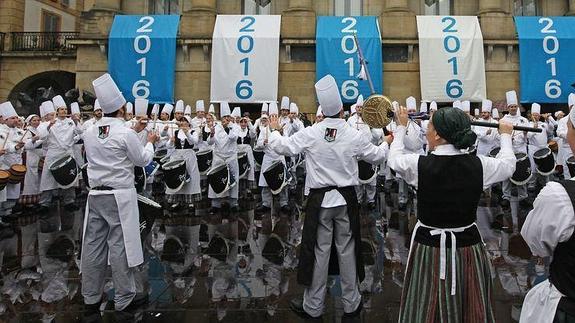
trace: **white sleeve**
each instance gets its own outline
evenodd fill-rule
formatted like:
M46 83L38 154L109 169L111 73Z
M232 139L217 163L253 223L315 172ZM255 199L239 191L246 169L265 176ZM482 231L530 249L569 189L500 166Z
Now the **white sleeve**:
M402 179L406 181L410 185L417 187L418 181L418 162L420 155L418 154L406 154L404 150L404 145L403 141L405 136L406 126L398 126L394 133L394 139L389 151L388 164L390 168L400 175Z
M537 256L544 257L552 255L558 243L566 241L570 238L573 233L575 225L575 217L573 207L570 198L562 185L556 182L549 182L540 192L533 204L533 210L529 213L521 230L521 234L529 246L533 254Z
M196 135L193 135L193 133L195 134L195 130L190 129L187 133L186 135L188 143L192 145L194 145L198 143L199 141L199 137Z
M501 148L496 158L478 155L482 163L483 175L483 186L485 190L492 185L510 178L515 170L516 164L516 159L512 149L511 138L510 134L503 134L501 137Z
M129 130L126 135L125 139L126 141L127 155L129 159L133 162L135 166L144 167L148 165L153 159L154 153L154 149L153 144L149 142L143 147L141 143L136 134L133 130Z
M313 144L313 138L307 134L310 131L301 131L297 133L290 137L283 136L277 131L272 131L269 137L268 144L276 153L283 155L294 156L302 152L306 148Z

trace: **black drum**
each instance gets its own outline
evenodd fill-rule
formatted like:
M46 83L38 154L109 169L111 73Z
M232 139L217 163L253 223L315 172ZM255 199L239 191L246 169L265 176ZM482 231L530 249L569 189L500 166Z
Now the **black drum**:
M553 154L550 148L545 147L536 151L533 155L533 158L536 165L536 169L538 173L544 176L547 176L551 174L555 171L555 162Z
M213 156L213 152L210 148L209 150L205 150L197 152L196 155L198 166L198 168L200 175L206 175L207 173L210 169L212 165Z
M74 182L78 176L78 168L76 163L73 157L69 155L65 155L53 163L52 164L49 169L57 183L65 187L69 186L74 183Z
M214 235L211 239L208 245L206 252L207 255L216 259L220 261L226 261L227 258L230 251L230 247L228 241L224 238L219 235Z
M567 159L566 163L569 171L570 177L575 177L575 156L571 156Z
M239 178L242 179L247 176L248 173L250 169L250 165L248 157L248 154L245 152L238 152L237 156L239 169Z
M284 187L288 184L288 178L289 174L285 165L279 160L275 160L265 171L264 169L263 175L269 188L274 195L279 194Z
M88 173L87 170L88 165L86 162L81 168L82 177L85 185L88 189L90 188L89 183Z
M285 244L277 234L272 233L266 242L262 251L262 257L274 264L280 266L284 264L284 258L286 254L286 248Z
M162 149L157 151L156 151L154 155L153 160L154 161L158 163L160 163L161 159L167 156L167 151L166 149Z
M142 167L135 166L134 169L134 185L136 189L137 192L140 193L144 191L146 186L146 182L147 178L146 173L144 168Z
M142 238L146 239L145 238L150 231L154 223L155 218L162 216L163 212L160 204L150 199L140 195L137 196L138 202L138 206L140 226L140 231Z
M162 169L164 174L164 181L167 188L173 190L178 191L183 187L185 183L189 182L190 178L186 168L186 160L173 160L166 163L162 165Z
M222 194L234 187L236 184L236 180L234 176L231 172L227 164L223 164L216 167L213 167L207 174L209 184L213 191L217 194Z
M358 160L358 175L360 184L366 184L372 181L375 177L377 173L377 166L373 165L372 164L362 160Z
M530 161L527 155L522 153L515 154L517 160L516 163L516 167L515 171L510 179L513 184L518 185L523 185L527 183L530 179L532 174L531 173L531 168Z
M500 147L495 147L497 148L494 148L490 151L489 156L495 158L496 158L497 155L500 151Z
M261 167L261 166L263 162L264 155L264 151L263 148L259 147L258 148L254 148L253 151L254 160L257 165Z

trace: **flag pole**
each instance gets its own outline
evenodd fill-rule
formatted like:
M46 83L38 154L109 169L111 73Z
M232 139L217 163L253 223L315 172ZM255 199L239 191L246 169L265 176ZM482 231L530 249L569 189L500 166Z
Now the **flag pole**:
M357 37L357 33L353 33L354 39L354 41L356 45L358 54L359 61L361 66L365 71L366 76L370 89L372 95L376 94L374 88L369 71L367 67L368 62L365 59L362 51Z

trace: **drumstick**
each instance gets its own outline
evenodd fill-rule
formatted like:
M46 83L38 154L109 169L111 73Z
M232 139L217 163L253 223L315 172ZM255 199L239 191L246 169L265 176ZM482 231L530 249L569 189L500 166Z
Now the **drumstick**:
M2 148L0 150L4 150L5 146L5 144L6 144L10 134L10 132L8 132L4 141L2 145Z
M21 142L29 131L29 129L27 129L24 133L22 137L19 141Z

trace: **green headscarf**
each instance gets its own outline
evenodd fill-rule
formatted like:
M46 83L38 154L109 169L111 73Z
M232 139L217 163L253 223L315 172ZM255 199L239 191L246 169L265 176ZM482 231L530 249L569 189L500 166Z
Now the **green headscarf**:
M461 109L450 107L442 108L435 112L432 118L433 125L438 134L449 143L460 149L465 149L475 144L477 138L476 134L472 131L469 117Z

